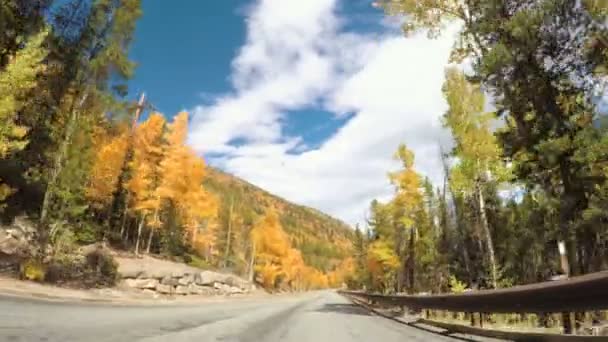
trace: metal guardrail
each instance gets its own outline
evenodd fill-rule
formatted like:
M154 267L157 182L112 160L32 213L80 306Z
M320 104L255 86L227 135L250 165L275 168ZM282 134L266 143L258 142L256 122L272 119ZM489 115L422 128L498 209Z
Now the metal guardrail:
M433 334L438 334L446 336L450 336L463 341L476 341L469 336L486 337L493 339L504 340L520 342L604 342L608 339L604 336L561 335L553 333L529 332L525 332L509 330L502 330L490 329L465 325L456 323L450 323L421 318L412 320L403 320L396 316L382 312L371 306L364 301L347 295L342 293L354 303L363 306L381 316ZM435 329L428 328L432 327Z
M344 294L381 304L395 306L402 306L414 309L425 309L475 313L552 313L600 310L608 309L608 271L605 271L567 279L520 286L504 289L472 291L459 294L429 295L383 295L352 291L340 291Z

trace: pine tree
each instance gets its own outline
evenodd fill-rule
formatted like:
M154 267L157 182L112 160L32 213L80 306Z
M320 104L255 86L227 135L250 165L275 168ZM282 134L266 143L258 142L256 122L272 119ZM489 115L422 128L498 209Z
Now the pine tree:
M59 194L71 190L60 188L58 183L69 156L69 148L76 132L86 128L93 118L89 116L97 112L94 107L100 103L114 99L108 90L110 79L128 79L132 74L134 64L128 60L127 47L131 41L136 21L141 14L140 0L96 0L92 5L91 10L84 14L80 7L80 2L65 4L64 8L68 8L72 15L86 16L86 19L71 18L65 21L59 20L55 23L65 26L56 28L56 31L63 35L58 37L57 47L62 49L63 75L63 82L57 86L58 100L60 111L54 113L55 117L62 118L63 125L53 127L58 133L54 138L57 148L53 151L49 166L43 166L46 171L45 178L47 185L40 211L41 240L45 240L49 209Z

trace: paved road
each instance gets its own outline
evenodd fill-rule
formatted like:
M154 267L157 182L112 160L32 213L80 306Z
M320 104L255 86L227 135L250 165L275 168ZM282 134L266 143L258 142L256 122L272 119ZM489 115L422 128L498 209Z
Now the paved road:
M202 304L195 306L119 306L79 303L58 303L0 297L0 341L138 341L145 342L168 341L172 342L195 341L251 342L255 341L284 342L359 342L450 341L454 339L429 333L380 317L374 316L334 292L320 292L291 297L275 297L270 299L232 300Z

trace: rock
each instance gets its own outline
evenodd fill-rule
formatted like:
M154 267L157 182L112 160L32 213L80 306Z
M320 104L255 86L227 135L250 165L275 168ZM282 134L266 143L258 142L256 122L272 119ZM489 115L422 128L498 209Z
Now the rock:
M175 288L175 294L180 295L186 295L190 294L190 291L188 287L186 286L182 286L180 285Z
M240 287L236 287L232 286L233 287L229 287L228 292L230 294L243 294L244 292Z
M98 251L103 251L107 253L108 252L105 248L102 243L95 243L87 245L86 245L79 248L79 254L83 255L87 255Z
M204 294L204 288L195 284L191 284L187 286L189 293L189 294L196 295L200 295Z
M231 286L240 288L241 290L245 290L249 288L250 286L249 282L248 282L243 279L233 275L227 275L224 280L224 283Z
M37 226L25 217L23 216L17 216L14 220L12 226L16 229L20 231L25 233L25 234L33 236L37 233L36 227Z
M4 230L0 230L0 253L8 255L14 255L23 250L24 245L23 245L22 241L15 239L9 234Z
M216 282L215 284L214 282L214 288L221 294L230 294L231 292L231 286L221 283Z
M188 291L188 294L192 295L209 296L216 294L216 290L214 288L207 286L200 286L195 284L191 284L186 287Z
M156 292L160 293L161 294L174 294L173 287L174 286L162 284L158 284L156 287Z
M144 289L142 292L145 294L150 296L155 299L160 297L159 293L153 290L149 289Z
M212 285L216 282L218 282L219 276L218 278L218 273L209 271L205 271L198 273L198 274L195 280L198 286L199 285L204 285L202 286L208 285Z
M169 277L165 277L161 279L160 283L164 285L168 285L175 286L180 285L178 280L177 278Z
M20 256L33 255L35 247L36 232L35 225L30 222L26 219L22 217L17 217L11 225L7 226L0 226L0 254L11 256Z
M125 279L125 284L130 287L132 288L145 289L156 289L159 284L158 280L156 279Z
M178 279L178 284L181 285L186 286L191 284L195 282L195 278L193 274L187 274Z

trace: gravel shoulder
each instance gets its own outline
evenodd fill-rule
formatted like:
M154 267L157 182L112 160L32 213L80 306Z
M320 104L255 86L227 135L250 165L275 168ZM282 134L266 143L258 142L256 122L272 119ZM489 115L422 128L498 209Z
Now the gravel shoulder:
M49 301L76 302L90 302L123 304L155 304L159 305L168 304L180 304L213 302L251 298L265 298L274 296L261 290L254 291L248 294L225 296L165 296L158 298L127 288L76 289L64 288L51 285L22 280L0 275L0 296L48 300Z

